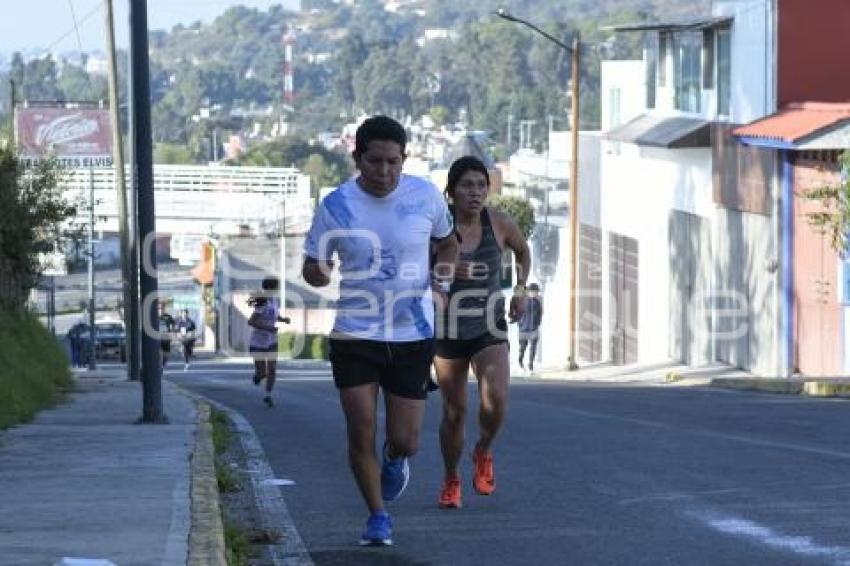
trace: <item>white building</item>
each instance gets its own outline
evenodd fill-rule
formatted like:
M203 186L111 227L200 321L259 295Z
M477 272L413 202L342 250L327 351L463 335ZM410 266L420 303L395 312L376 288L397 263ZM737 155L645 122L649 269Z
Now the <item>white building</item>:
M714 3L713 16L684 22L668 22L616 27L618 32L644 32L648 36L642 63L607 63L603 66L602 117L606 131L601 163L601 231L587 236L588 258L594 258L584 268L601 275L588 285L601 298L585 311L591 317L580 335L580 361L609 361L617 364L679 362L697 366L717 361L765 374L777 371L777 303L775 213L770 182L762 183L758 203L729 202L722 194L730 158L731 127L776 110L771 61L773 54L772 1L745 0ZM628 120L641 106L645 110Z

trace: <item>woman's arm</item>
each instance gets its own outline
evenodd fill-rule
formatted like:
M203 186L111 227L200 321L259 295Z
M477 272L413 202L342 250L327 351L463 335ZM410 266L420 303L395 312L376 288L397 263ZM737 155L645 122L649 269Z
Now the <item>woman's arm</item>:
M495 236L503 249L507 247L513 252L516 262L516 284L510 304L509 317L513 320L519 319L525 311L526 305L525 287L530 270L531 258L530 250L526 240L518 226L513 220L502 212L489 209Z
M254 312L249 318L248 325L254 328L274 332L278 329L272 324L272 325L265 324L262 317L260 313Z

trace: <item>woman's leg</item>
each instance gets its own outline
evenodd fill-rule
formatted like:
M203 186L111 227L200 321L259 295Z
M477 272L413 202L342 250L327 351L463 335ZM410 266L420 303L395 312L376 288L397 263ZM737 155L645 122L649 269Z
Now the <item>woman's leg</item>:
M497 434L503 422L507 404L509 381L509 354L506 342L483 348L472 357L473 370L478 380L480 401L479 418L480 433L476 448L484 452L489 452L493 440Z
M434 356L434 365L439 383L443 402L443 413L440 428L440 442L446 477L454 477L458 475L458 464L464 447L464 429L467 399L467 386L469 366L469 360L465 358L450 359Z

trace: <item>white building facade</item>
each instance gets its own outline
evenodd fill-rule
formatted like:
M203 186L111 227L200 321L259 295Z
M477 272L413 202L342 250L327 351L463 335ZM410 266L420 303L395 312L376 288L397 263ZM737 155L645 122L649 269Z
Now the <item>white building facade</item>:
M765 197L758 202L729 207L720 193L732 127L775 111L771 1L715 2L712 16L700 20L617 27L617 31L646 33L643 62L605 62L602 72L602 115L604 136L601 167L601 225L595 241L582 239L596 251L588 268L600 274L596 286L602 300L584 313L599 323L581 335L580 361L622 364L682 363L696 366L719 362L766 374L776 372L777 348L776 214L772 186L763 187Z

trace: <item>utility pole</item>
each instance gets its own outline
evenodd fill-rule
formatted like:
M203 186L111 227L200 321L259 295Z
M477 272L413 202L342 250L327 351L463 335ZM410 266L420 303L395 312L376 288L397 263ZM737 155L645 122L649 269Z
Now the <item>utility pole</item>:
M569 316L569 352L568 365L570 370L578 369L576 358L576 299L577 261L578 220L579 212L578 207L579 175L579 80L580 46L578 31L572 41L571 54L571 117L572 151L570 182L570 245L571 249L570 258L570 293Z
M137 241L142 244L140 282L143 329L141 344L142 358L143 410L142 423L168 423L163 411L162 394L162 370L159 346L159 322L157 312L157 301L158 285L156 257L154 242L155 234L155 220L151 123L148 32L146 0L130 0L131 45L132 53L131 70L133 77L132 102L134 125L135 177L138 197L138 232Z
M95 292L95 282L94 261L95 257L94 230L95 217L94 210L95 203L94 194L94 177L91 165L88 170L89 184L89 212L88 235L88 301L89 327L88 370L96 370L96 354L97 350L95 320L95 307L96 303Z
M495 15L505 20L524 25L571 54L571 99L572 156L570 186L570 246L571 250L570 259L570 288L568 324L568 339L569 345L568 366L571 371L578 368L576 360L576 293L578 222L578 198L579 114L579 85L580 45L578 32L573 38L572 45L568 45L531 23L511 15L504 8L500 8Z
M128 213L128 251L130 275L130 297L132 305L129 309L131 319L131 325L127 332L128 350L127 362L132 374L141 378L141 321L139 287L139 260L137 203L137 186L135 174L135 126L133 74L131 70L127 75L127 87L128 125L127 143L130 178L127 203ZM130 61L133 54L133 46L131 42L128 49Z
M120 114L114 25L113 0L106 0L106 34L109 63L108 68L108 92L110 103L112 127L113 162L119 227L123 298L125 331L128 341L138 339L138 333L132 334L135 318L133 311L138 305L131 293L131 283L127 204L127 193L125 179L123 144L120 128ZM135 357L135 347L126 347L128 356L127 373L128 380L137 380L139 376L128 357Z
M9 78L10 94L10 116L9 139L10 147L13 147L15 143L15 121L16 99L16 85L14 79Z

